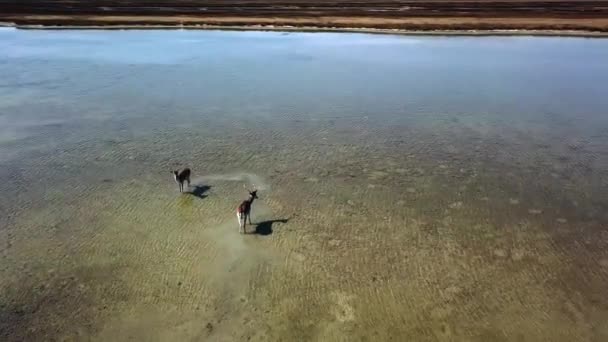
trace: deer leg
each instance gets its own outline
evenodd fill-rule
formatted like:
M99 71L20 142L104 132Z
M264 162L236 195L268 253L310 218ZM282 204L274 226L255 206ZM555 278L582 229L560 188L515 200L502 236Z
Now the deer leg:
M190 177L188 177L187 180L187 186L189 189L190 185Z
M239 226L239 233L243 232L242 231L242 225L241 214L239 213L237 213L237 218Z
M251 219L251 215L249 214L247 215L249 222L249 224L252 225Z

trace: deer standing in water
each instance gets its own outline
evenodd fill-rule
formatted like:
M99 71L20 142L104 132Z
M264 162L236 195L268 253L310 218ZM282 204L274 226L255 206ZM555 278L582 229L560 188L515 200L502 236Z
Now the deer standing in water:
M186 180L188 188L190 185L190 179L191 171L188 167L179 171L171 171L174 176L174 178L179 187L180 192L183 192L184 187L184 183Z
M249 198L240 204L237 209L237 216L239 224L239 233L246 233L246 223L248 219L250 224L252 224L250 219L251 207L254 200L258 198L257 195L257 190L250 191L248 190L249 194Z

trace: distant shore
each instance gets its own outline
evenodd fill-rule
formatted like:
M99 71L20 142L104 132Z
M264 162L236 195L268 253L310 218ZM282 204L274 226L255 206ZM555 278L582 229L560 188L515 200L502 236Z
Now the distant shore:
M0 25L28 29L210 29L247 30L304 31L350 32L405 34L456 35L527 35L608 37L608 0L579 0L575 1L553 0L538 1L522 0L479 0L475 1L415 0L335 0L329 1L307 0L211 0L203 3L193 0L157 0L153 1L103 0L93 2L85 0L24 0L19 2L0 0Z
M502 30L472 30L417 30L385 29L345 27L304 27L261 25L236 26L202 25L93 25L19 25L12 23L0 22L0 27L5 27L28 30L169 30L173 29L194 30L215 30L238 31L260 31L283 32L324 32L347 33L383 34L404 35L454 36L540 36L604 38L608 38L608 32L589 31L579 30L520 30L516 29Z

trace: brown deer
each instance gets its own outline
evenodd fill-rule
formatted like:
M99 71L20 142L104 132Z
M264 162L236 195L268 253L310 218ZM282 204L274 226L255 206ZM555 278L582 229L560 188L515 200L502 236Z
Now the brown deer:
M188 167L179 171L171 171L174 176L174 178L179 187L180 193L183 192L184 187L184 183L186 180L188 188L190 185L190 179L191 171Z
M250 191L248 190L249 194L249 198L240 204L237 209L237 217L239 224L239 233L246 233L246 224L248 219L251 226L251 218L250 220L251 207L254 200L258 198L257 195L257 190Z

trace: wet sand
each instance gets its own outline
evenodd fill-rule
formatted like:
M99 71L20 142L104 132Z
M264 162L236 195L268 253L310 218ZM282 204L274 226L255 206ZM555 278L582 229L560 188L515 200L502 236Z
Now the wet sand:
M605 101L590 88L580 96L591 103L581 115L587 120L571 121L575 87L558 107L507 116L472 112L485 96L476 97L469 112L459 113L461 97L450 100L445 111L416 109L417 103L434 104L426 99L414 89L429 87L428 80L414 77L417 87L386 87L381 94L363 83L348 81L362 61L333 51L327 56L320 52L336 43L325 35L314 37L314 50L305 35L197 32L177 34L176 39L194 39L201 51L178 61L167 61L157 52L153 60L139 61L114 44L108 57L100 47L110 33L48 33L54 49L74 49L95 42L94 54L58 59L47 49L1 63L4 72L17 74L0 101L0 119L13 125L1 131L0 264L0 336L3 341L43 340L270 341L414 340L419 341L600 341L608 338L608 232L606 124L600 113ZM286 88L280 74L271 74L264 61L274 55L273 69L284 70L272 40L305 47L309 55L290 55L287 65L298 82ZM234 210L253 183L261 189L254 207L250 234L240 236ZM387 51L414 57L397 49L413 40L345 35L334 38L355 46L391 42L382 59L394 63ZM180 195L169 171L185 165L193 169L191 193ZM315 69L336 59L343 69L333 69L333 80L345 79L349 87L318 88L317 80L328 80L329 69ZM152 33L132 32L133 38L169 53L166 36L149 38ZM264 47L234 66L231 44ZM517 59L523 41L501 41L496 49ZM607 71L590 60L584 65L601 80ZM217 38L222 41L222 53L203 55ZM537 99L556 81L535 89ZM586 49L586 56L601 56L599 48ZM377 75L376 88L386 74L367 73L366 79ZM436 48L432 39L429 46L416 45L417 51ZM24 35L15 54L25 54ZM536 50L524 50L530 64ZM564 77L575 79L565 66ZM265 102L270 93L275 103Z

